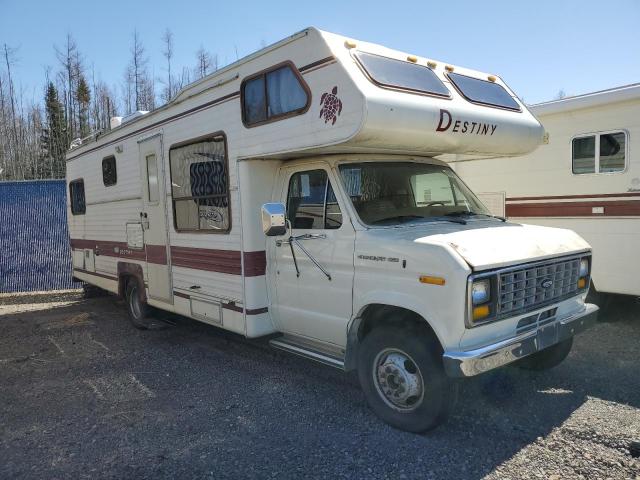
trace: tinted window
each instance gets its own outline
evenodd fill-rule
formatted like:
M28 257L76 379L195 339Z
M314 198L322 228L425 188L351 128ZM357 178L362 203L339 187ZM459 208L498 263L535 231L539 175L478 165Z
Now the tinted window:
M288 64L254 77L244 82L242 88L242 99L243 117L245 124L249 126L294 113L303 113L306 109L309 102L309 96L300 78Z
M287 215L293 229L338 229L342 223L341 211L325 170L315 170L295 174L290 178L287 200Z
M467 99L473 102L515 110L519 110L520 106L516 101L501 85L491 82L454 73L449 73L448 76L454 84Z
M85 198L84 185L83 180L76 180L69 183L70 198L71 206L71 213L75 215L86 214L86 205Z
M574 138L572 142L572 171L576 174L603 173L611 173L623 171L626 163L625 155L626 149L626 134L623 132L614 132L610 133L597 134Z
M595 173L595 136L591 136L587 137L577 138L573 139L572 152L572 163L573 173L580 174L591 173Z
M383 86L401 88L426 93L444 96L449 96L450 92L443 83L430 68L412 63L362 52L358 52L354 55L374 82Z
M625 164L626 136L624 132L619 132L615 133L600 134L599 165L599 172L604 173L610 173L624 170Z
M117 184L117 179L116 160L115 156L110 156L102 159L102 166L103 182L104 186L111 186Z
M176 230L215 231L228 231L230 227L230 216L228 182L227 161L224 138L220 137L214 138L170 149L170 162L172 185L172 196L174 215L174 223Z

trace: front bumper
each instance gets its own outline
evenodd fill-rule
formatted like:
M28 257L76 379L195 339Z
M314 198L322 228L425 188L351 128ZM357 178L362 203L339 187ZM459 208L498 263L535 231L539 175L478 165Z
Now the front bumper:
M585 308L579 312L568 317L560 318L537 329L497 343L469 351L445 351L443 358L444 367L447 374L451 377L467 377L476 375L510 363L556 344L577 334L594 325L597 319L598 307L592 304L585 304Z

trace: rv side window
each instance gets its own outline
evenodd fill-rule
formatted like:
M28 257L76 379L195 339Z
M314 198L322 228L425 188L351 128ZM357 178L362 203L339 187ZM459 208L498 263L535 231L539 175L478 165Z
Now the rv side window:
M516 111L520 111L520 106L512 96L500 85L493 82L455 73L449 73L448 76L454 85L466 99L473 103L503 108Z
M572 141L572 170L574 174L612 173L624 171L626 163L626 147L627 141L625 132L608 132L574 138Z
M287 201L287 217L294 229L338 229L342 224L342 214L327 174L323 169L296 173L290 178Z
M228 165L225 139L221 135L211 138L171 148L170 153L170 164L174 221L174 226L177 231L198 231L216 233L228 232L231 226L228 181Z
M436 75L431 68L424 66L408 62L363 52L356 52L355 57L373 82L382 87L387 87L404 89L415 92L431 94L446 97L450 97L450 92L441 80Z
M102 167L103 183L105 187L115 185L117 181L116 159L114 155L107 157L102 160Z
M256 125L287 116L304 113L308 108L310 100L308 88L300 76L290 63L252 77L244 81L241 88L242 98L242 114L244 123L247 127Z
M82 179L78 180L75 180L69 183L69 191L70 195L71 211L72 215L82 215L86 213L86 207L84 187L84 183Z

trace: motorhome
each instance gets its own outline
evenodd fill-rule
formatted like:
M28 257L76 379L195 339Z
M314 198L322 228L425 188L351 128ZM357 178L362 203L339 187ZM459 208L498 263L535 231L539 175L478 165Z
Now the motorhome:
M133 325L145 329L153 308L174 312L250 338L265 337L274 347L348 371L357 370L367 401L378 416L398 428L421 432L442 422L454 402L458 377L472 376L513 362L524 368L551 368L568 356L573 336L594 323L598 308L584 302L590 278L591 247L570 230L517 225L494 217L455 173L437 157L444 153L525 154L536 148L543 140L543 127L498 76L309 28L228 66L183 89L171 102L155 111L115 120L113 130L80 141L67 155L68 215L75 278L125 297Z
M640 267L640 257L637 250L640 243L640 159L638 155L640 132L640 83L556 100L529 106L530 110L543 124L548 136L548 142L540 148L518 158L488 158L479 156L451 155L452 166L492 209L494 213L507 216L515 222L573 229L589 242L594 252L592 282L597 292L640 296L640 281L636 278Z

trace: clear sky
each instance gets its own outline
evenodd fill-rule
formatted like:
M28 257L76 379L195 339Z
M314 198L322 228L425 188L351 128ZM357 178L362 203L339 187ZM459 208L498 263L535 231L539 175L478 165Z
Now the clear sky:
M88 64L93 63L96 74L110 85L120 84L128 60L132 31L138 29L149 57L149 65L157 78L165 75L161 47L161 35L168 26L174 33L176 66L195 65L195 52L201 45L218 56L222 66L258 49L311 25L327 30L439 60L501 75L514 91L529 104L553 99L562 88L569 96L640 81L640 0L541 0L519 1L465 0L443 1L421 0L407 1L268 1L144 0L109 0L98 2L71 0L0 0L0 42L19 49L13 74L27 97L40 98L46 66L57 67L53 45L62 45L68 31L72 34Z

